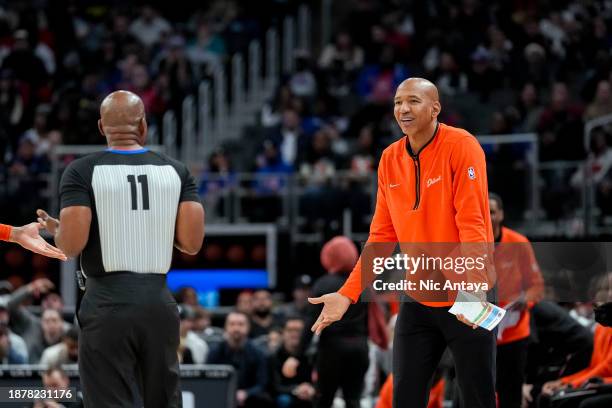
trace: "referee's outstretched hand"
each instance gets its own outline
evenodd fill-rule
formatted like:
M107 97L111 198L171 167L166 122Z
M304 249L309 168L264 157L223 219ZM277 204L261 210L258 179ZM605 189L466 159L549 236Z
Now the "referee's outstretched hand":
M318 336L322 331L324 329L331 324L341 319L347 310L351 303L351 300L347 297L336 292L332 292L316 298L308 298L308 301L312 304L319 304L323 303L323 308L318 318L310 330L316 333Z

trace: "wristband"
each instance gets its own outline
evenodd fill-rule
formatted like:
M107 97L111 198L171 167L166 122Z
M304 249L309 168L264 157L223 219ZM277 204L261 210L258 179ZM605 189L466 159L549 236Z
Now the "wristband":
M0 224L0 240L3 241L9 241L12 229L12 226L3 224Z

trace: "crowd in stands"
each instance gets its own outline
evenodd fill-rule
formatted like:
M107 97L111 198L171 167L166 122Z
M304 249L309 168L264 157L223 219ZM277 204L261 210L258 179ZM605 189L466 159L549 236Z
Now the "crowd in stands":
M437 84L442 100L441 121L467 129L474 134L497 135L532 132L537 134L540 162L547 164L560 161L572 163L542 170L539 182L546 219L555 220L574 215L586 166L580 162L589 157L588 170L593 173L596 201L604 217L610 215L612 135L610 125L595 130L589 150L584 148L584 123L612 112L611 79L612 9L606 1L516 2L465 0L403 3L399 1L352 0L336 4L333 10L334 39L316 54L295 50L295 70L284 77L274 97L261 108L260 123L265 136L258 148L260 153L250 165L241 164L237 167L264 175L270 173L295 174L303 177L304 196L301 202L305 216L311 221L313 208L324 208L334 217L345 207L362 205L350 186L355 178L374 173L381 150L401 136L392 116L391 102L397 85L408 76L422 76ZM525 214L524 198L529 194L528 143L510 145L485 145L492 189L502 192L512 215L519 219ZM221 169L212 163L207 171L221 176L220 188L232 183L230 158L217 152L210 161L226 163ZM254 186L260 192L279 191L285 186L270 176ZM341 171L351 174L345 183L341 183ZM245 137L245 143L254 143L250 130Z
M37 2L3 2L0 6L0 165L2 212L15 218L4 222L23 223L31 218L32 210L43 203L40 196L47 184L44 178L50 171L50 152L57 144L105 144L97 128L99 104L104 96L117 89L127 89L139 95L145 104L150 132L160 133L161 118L166 111L172 110L180 117L182 100L196 90L200 81L211 76L212 70L227 63L229 55L244 50L252 38L258 38L266 28L294 9L294 1L271 0L254 4L229 0L219 0L177 8L167 3L153 1L137 4L98 2L81 2L70 0L44 0ZM10 202L13 197L19 197L19 205Z

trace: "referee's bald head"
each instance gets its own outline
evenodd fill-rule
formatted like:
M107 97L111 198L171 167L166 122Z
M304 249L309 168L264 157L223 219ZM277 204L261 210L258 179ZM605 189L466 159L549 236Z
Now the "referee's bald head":
M135 142L143 146L145 140L147 129L144 104L139 96L131 92L123 90L119 90L111 93L104 99L100 107L100 119L98 122L98 126L102 134L107 137L109 145L127 145Z

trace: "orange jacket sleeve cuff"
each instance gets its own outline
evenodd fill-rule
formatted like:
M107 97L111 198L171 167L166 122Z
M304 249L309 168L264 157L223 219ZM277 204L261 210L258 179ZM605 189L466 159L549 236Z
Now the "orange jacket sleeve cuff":
M9 241L12 229L12 227L10 225L0 224L0 241Z

